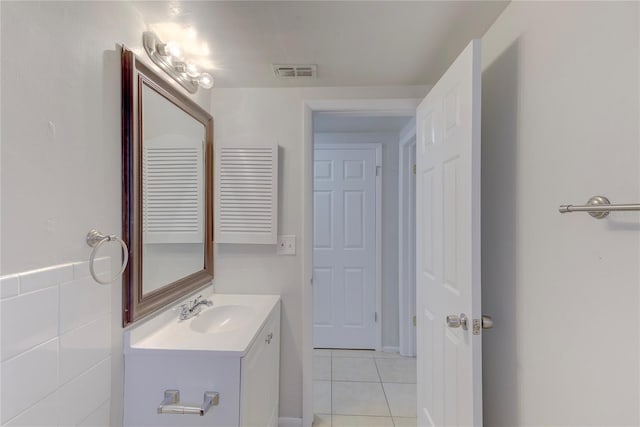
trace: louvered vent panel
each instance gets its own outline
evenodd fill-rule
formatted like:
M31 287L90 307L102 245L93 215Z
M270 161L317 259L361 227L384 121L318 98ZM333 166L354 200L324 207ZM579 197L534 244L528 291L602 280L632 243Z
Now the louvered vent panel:
M242 243L275 244L277 239L277 146L268 147L220 147L216 171L218 186L216 228L216 243Z
M144 141L143 160L143 240L145 244L182 243L202 243L204 222L203 217L204 205L203 182L204 178L203 167L203 149L202 142L189 140L182 136L170 135Z
M300 78L313 78L317 76L317 66L314 64L272 64L274 75L279 78L291 79Z

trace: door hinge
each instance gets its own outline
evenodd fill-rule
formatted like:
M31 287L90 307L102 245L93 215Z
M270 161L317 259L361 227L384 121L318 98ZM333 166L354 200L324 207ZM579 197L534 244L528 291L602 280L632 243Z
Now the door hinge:
M313 278L314 277L310 278L310 285L313 286Z
M379 176L381 173L381 166L376 166L376 176Z
M374 322L377 322L378 320L378 313L376 312L374 312Z
M473 335L480 335L482 326L481 321L481 319L473 319L473 323L472 330Z
M416 174L416 164L414 164L412 168L412 171L415 176Z
M414 326L416 326L417 322L416 316L414 315L412 319L413 325Z

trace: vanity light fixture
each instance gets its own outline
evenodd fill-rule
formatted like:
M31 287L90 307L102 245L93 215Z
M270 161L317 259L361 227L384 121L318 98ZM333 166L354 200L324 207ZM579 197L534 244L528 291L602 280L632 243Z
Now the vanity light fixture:
M151 60L169 75L190 93L196 93L199 87L209 89L213 87L213 78L209 73L201 72L195 64L183 59L180 47L176 42L171 42L163 43L154 32L143 32L143 44L144 48Z

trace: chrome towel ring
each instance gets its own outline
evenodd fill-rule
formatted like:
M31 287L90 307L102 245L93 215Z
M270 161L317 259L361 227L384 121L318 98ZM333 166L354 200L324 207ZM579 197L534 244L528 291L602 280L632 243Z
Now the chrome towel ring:
M120 238L115 235L106 235L95 229L88 232L86 238L87 244L93 248L89 261L89 267L90 273L94 280L100 284L106 285L114 282L125 270L128 263L129 251L125 242ZM94 269L94 262L97 251L105 242L109 242L111 241L118 241L121 245L123 253L123 262L119 273L108 281L102 281L97 276Z

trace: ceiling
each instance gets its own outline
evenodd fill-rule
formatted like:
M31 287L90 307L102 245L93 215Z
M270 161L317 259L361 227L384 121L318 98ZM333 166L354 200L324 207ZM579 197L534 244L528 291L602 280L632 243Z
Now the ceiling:
M165 41L175 40L187 46L185 53L214 76L216 87L343 86L386 86L434 84L471 38L481 37L507 5L505 1L137 1L133 3L147 25ZM275 77L271 64L317 64L317 78L285 79Z

